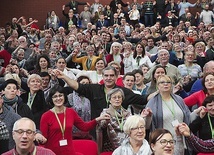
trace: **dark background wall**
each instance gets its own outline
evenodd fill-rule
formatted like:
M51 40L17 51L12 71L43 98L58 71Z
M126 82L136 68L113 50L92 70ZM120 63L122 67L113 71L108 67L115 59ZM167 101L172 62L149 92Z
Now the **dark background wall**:
M24 16L27 20L27 18L32 17L33 19L37 19L39 20L38 24L41 30L42 29L45 23L45 20L47 16L47 12L52 11L50 10L55 10L56 14L60 17L61 21L65 20L62 14L62 5L63 5L70 1L68 0L1 0L0 7L0 27L4 27L6 22L10 22L13 17L17 17L18 18L22 16ZM101 3L105 5L105 4L109 4L111 0L100 0ZM93 0L89 0L87 1L91 4L95 1ZM79 6L79 11L83 10L83 6ZM196 1L194 0L190 0L188 1L193 3ZM124 1L122 2L127 2L127 0L122 0ZM132 0L128 0L131 3ZM142 2L142 0L138 0L140 2ZM195 9L192 10L195 12ZM82 0L78 0L80 1Z

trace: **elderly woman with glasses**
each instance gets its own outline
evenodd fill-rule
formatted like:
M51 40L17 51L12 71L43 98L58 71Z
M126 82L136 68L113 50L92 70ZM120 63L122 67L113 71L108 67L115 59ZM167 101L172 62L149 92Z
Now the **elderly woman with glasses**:
M175 134L174 126L178 125L179 122L184 122L188 124L190 123L190 112L188 108L181 97L172 93L172 87L173 87L171 78L169 76L165 75L161 75L157 80L157 87L159 91L159 93L149 100L149 101L146 106L147 107L151 108L153 115L151 126L151 131L152 131L158 128L163 128L169 130L172 134L176 141L176 132ZM182 143L182 140L178 142Z
M124 139L125 138L125 134L123 131L123 126L126 119L131 115L129 111L125 110L122 106L122 103L125 98L123 90L119 88L114 88L107 93L107 100L109 104L109 108L105 109L102 110L104 111L100 114L105 114L105 113L109 114L111 119L107 121L101 121L97 128L97 132L98 136L97 141L98 141L99 149L100 152L107 151L114 151L121 143Z
M120 147L117 148L113 153L113 155L129 155L133 154L142 155L151 155L151 150L149 145L146 139L145 138L146 133L145 128L145 123L144 118L138 115L135 115L128 117L123 127L124 132L128 135L128 138L123 141Z

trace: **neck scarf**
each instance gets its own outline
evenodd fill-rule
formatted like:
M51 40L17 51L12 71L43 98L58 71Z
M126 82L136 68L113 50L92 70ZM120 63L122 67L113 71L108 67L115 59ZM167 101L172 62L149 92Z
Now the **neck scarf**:
M18 96L17 96L13 99L7 99L5 95L3 97L4 103L10 106L11 106L17 102L18 100Z

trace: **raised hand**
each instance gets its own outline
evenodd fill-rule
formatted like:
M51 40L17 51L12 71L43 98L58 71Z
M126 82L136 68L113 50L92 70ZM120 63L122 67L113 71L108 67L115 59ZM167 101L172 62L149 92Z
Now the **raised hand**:
M150 108L146 108L142 110L141 115L143 117L151 117L152 115L153 114L151 109Z

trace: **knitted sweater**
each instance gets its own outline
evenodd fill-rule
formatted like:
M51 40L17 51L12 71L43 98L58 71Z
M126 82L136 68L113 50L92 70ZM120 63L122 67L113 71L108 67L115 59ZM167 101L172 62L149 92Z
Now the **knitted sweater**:
M12 133L13 125L17 120L21 118L21 116L15 113L12 108L6 105L3 105L3 111L0 115L0 120L4 122L6 125L9 132L9 149L12 149L13 148L15 144L12 137Z

